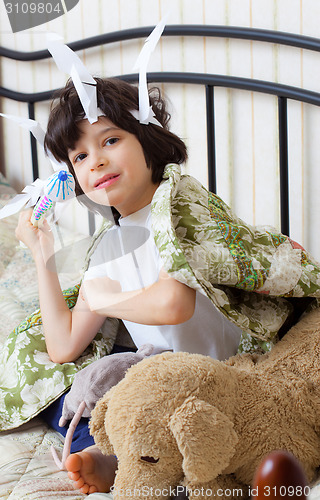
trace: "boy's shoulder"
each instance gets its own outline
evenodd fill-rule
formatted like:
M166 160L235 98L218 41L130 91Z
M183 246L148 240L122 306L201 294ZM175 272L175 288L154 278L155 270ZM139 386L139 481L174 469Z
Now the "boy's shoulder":
M176 164L168 164L165 168L162 182L159 188L158 198L163 198L164 194L168 200L169 198L173 207L183 204L184 205L195 203L207 208L209 206L221 212L225 212L231 219L237 219L237 218L228 204L221 199L218 195L209 191L200 181L190 174L183 174L181 171L181 166Z

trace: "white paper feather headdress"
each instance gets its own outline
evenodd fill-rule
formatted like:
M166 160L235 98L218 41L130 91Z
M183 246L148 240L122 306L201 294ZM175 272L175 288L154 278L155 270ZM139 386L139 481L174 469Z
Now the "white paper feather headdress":
M62 38L55 34L48 34L47 39L48 49L58 68L70 76L76 90L85 113L85 117L91 124L96 122L103 113L97 105L97 95L96 82L75 52L62 42ZM162 127L161 123L157 120L150 104L147 83L147 67L151 56L163 32L166 22L166 15L156 26L147 38L133 68L139 70L139 109L130 111L132 115L143 125L153 124ZM24 208L36 205L39 198L43 196L48 180L36 179L32 184L27 186L0 211L0 219L13 214ZM44 141L45 133L38 121L0 113L0 115L15 122L20 126L30 131L38 141L44 152ZM68 170L66 164L58 162L51 153L46 152L54 171ZM69 198L73 195L70 190Z
M139 71L139 111L134 110L130 113L142 124L147 124L151 123L162 126L156 118L150 105L147 82L147 68L151 55L155 48L164 30L167 16L159 22L146 40L133 68Z
M71 77L85 113L85 117L91 123L96 122L103 113L97 106L96 81L88 71L76 53L71 50L67 45L63 44L61 37L55 34L48 34L47 39L48 49L52 56L58 68L62 71L66 73ZM132 115L142 124L147 124L151 123L163 127L156 118L150 104L147 83L147 68L151 55L158 43L165 27L167 16L165 16L156 26L146 40L133 68L139 71L139 109L131 111Z

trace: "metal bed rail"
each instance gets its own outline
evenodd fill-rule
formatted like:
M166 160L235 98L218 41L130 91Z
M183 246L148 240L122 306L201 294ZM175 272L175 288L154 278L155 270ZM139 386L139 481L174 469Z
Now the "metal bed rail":
M209 190L217 192L216 175L215 115L214 106L214 87L221 87L256 92L260 92L278 97L279 149L281 231L289 236L289 175L288 152L288 123L287 100L291 99L310 104L320 106L320 94L301 88L294 87L273 82L230 76L199 73L163 72L148 73L148 81L154 83L196 84L204 86L206 99L206 111ZM271 43L320 52L320 40L311 37L267 30L226 26L182 25L170 25L165 27L163 36L186 36L219 37ZM153 28L152 26L113 32L69 43L69 47L76 51L107 44L148 37ZM58 89L29 94L14 91L0 86L0 96L21 102L28 103L29 118L35 119L35 103L50 100ZM0 47L0 56L21 61L35 61L52 57L47 50L28 52L16 51ZM38 163L36 141L31 134L31 149L32 155L33 177L38 178ZM117 77L130 82L138 82L138 74L128 74Z

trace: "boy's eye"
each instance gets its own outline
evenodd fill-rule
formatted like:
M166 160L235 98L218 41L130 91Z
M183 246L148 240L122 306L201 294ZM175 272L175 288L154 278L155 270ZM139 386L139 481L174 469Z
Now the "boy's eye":
M112 145L116 143L117 141L118 143L119 138L113 137L111 138L110 138L105 141L105 145Z
M79 162L85 159L87 155L85 153L81 153L81 154L76 155L73 161L75 163Z

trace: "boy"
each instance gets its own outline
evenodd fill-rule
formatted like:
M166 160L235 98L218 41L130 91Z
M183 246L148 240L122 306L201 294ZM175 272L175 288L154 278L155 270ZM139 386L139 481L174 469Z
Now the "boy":
M87 206L105 215L107 207L111 207L114 219L95 250L81 286L78 300L72 312L66 306L56 273L45 265L53 250L53 240L47 222L40 228L34 228L30 222L30 211L22 213L15 235L32 250L38 273L40 305L47 349L52 362L63 363L77 359L95 336L107 316L122 318L137 347L148 341L155 346L155 352L167 349L204 353L219 359L225 359L236 352L240 337L240 328L225 317L202 292L167 273L156 245L151 218L151 204L168 169L168 164L179 164L187 160L186 144L168 130L169 115L158 90L153 90L150 97L153 110L160 125L141 125L130 112L138 107L138 90L125 82L113 79L105 80L97 79L97 104L104 114L92 125L85 119L83 110L72 83L68 82L56 105L51 110L44 146L59 160L66 162L76 181L76 193ZM95 446L68 457L66 464L70 477L82 492L107 491L112 484L116 465L116 457L104 457ZM137 235L138 240L130 248L134 251L121 255L117 250L117 240L125 247ZM141 233L148 235L141 244L137 244Z

